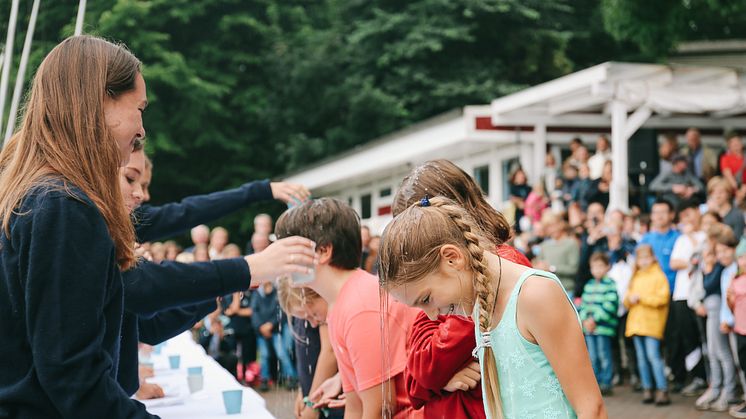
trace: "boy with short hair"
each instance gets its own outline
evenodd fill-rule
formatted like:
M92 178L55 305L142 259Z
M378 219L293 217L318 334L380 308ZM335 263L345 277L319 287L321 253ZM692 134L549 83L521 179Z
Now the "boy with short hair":
M360 269L362 245L359 217L351 207L336 199L322 198L301 204L285 212L277 221L275 232L278 238L297 235L305 237L315 242L318 261L314 267L315 276L311 282L304 284L318 293L329 304L326 316L331 343L338 363L343 389L346 396L345 416L379 419L385 411L395 418L421 418L421 411L414 411L407 396L403 374L407 361L406 338L418 311L399 303L379 289L378 278Z
M579 312L591 361L602 395L612 395L613 364L612 359L612 340L615 336L618 323L617 315L619 304L619 300L615 282L606 275L610 269L608 256L601 252L596 252L591 257L589 262L593 280L588 281L583 290Z

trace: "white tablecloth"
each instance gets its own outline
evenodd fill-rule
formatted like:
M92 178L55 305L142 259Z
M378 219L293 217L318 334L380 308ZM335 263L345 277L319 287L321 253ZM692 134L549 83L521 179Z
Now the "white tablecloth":
M146 380L163 386L166 398L142 401L150 413L158 415L164 419L176 419L189 418L202 419L243 417L258 418L274 418L266 408L264 399L252 389L239 384L236 379L209 356L205 352L202 347L193 341L190 332L186 332L165 343L160 354L151 354L149 361L153 363L155 377ZM243 389L241 414L226 415L221 391ZM187 368L201 366L204 378L204 389L190 395L187 383ZM169 355L180 355L180 369L170 370Z

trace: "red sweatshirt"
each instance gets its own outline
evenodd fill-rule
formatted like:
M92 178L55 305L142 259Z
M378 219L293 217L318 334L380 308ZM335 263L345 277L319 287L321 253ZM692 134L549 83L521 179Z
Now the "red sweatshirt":
M442 418L455 419L482 418L486 417L483 405L481 384L469 391L448 392L442 389L454 375L474 360L471 354L476 345L474 333L475 327L471 318L460 316L439 316L437 321L430 320L422 311L417 317L408 337L408 347L410 351L405 376L409 397L415 410L424 407L424 417L438 419ZM510 261L531 267L530 263L524 255L511 246L502 245L497 248L497 254Z

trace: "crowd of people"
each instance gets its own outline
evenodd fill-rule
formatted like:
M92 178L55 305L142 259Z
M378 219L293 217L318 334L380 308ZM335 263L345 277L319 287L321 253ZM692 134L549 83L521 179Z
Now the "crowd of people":
M746 165L740 136L730 133L723 154L705 147L694 127L686 132L686 147L678 148L675 136L667 136L660 147L660 170L637 209L608 208L612 173L608 139L599 136L594 154L578 139L559 169L555 155L548 155L545 176L530 189L526 174L518 168L511 176L510 204L503 214L490 205L474 178L448 160L431 160L416 167L403 179L392 200L393 219L379 237L371 233L348 203L332 198L313 198L303 185L263 180L161 206L150 205L149 187L155 168L144 152L143 114L148 96L137 58L122 46L91 36L68 37L48 54L37 71L20 128L0 153L0 326L7 331L0 352L0 417L153 417L138 400L163 397L163 389L147 381L155 371L139 362L138 353L190 329L208 353L245 384L264 390L276 384L299 389L295 405L296 417L429 418L607 418L603 397L613 397L614 386L626 380L642 393L641 402L666 407L671 391L694 397L692 406L746 418L742 394L746 361L746 241L743 236ZM263 200L281 200L289 207L275 222L266 213L255 217L252 239L242 250L223 227L206 227L223 216ZM186 250L168 239L191 230L192 244Z
M735 328L743 314L737 285L746 265L746 241L742 241L744 228L744 169L746 165L741 137L736 133L727 134L720 150L704 146L698 129L691 128L685 133L686 145L679 148L676 134L665 135L659 149L660 171L650 183L648 194L642 202L650 206L649 211L634 205L629 211L607 207L612 165L608 139L601 135L596 142L596 152L591 155L579 139L573 140L568 157L557 170L553 154L547 156L547 174L532 188L527 187L525 173L518 168L511 177L510 204L508 208L516 226L515 246L529 257L534 267L556 274L578 308L595 374L603 395L613 394L613 386L628 380L635 389L643 392L643 403L670 404L669 391L697 397L692 403L697 409L731 413L735 417L746 417L746 408L742 403L743 374L738 354L742 328Z

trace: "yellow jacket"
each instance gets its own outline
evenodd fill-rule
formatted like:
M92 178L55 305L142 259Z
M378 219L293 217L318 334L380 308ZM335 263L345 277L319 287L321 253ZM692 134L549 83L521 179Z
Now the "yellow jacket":
M625 336L647 336L662 340L666 324L670 295L669 286L667 278L657 263L645 269L637 270L632 278L623 303L629 310L626 326ZM629 299L632 294L639 295L639 301L633 305Z

